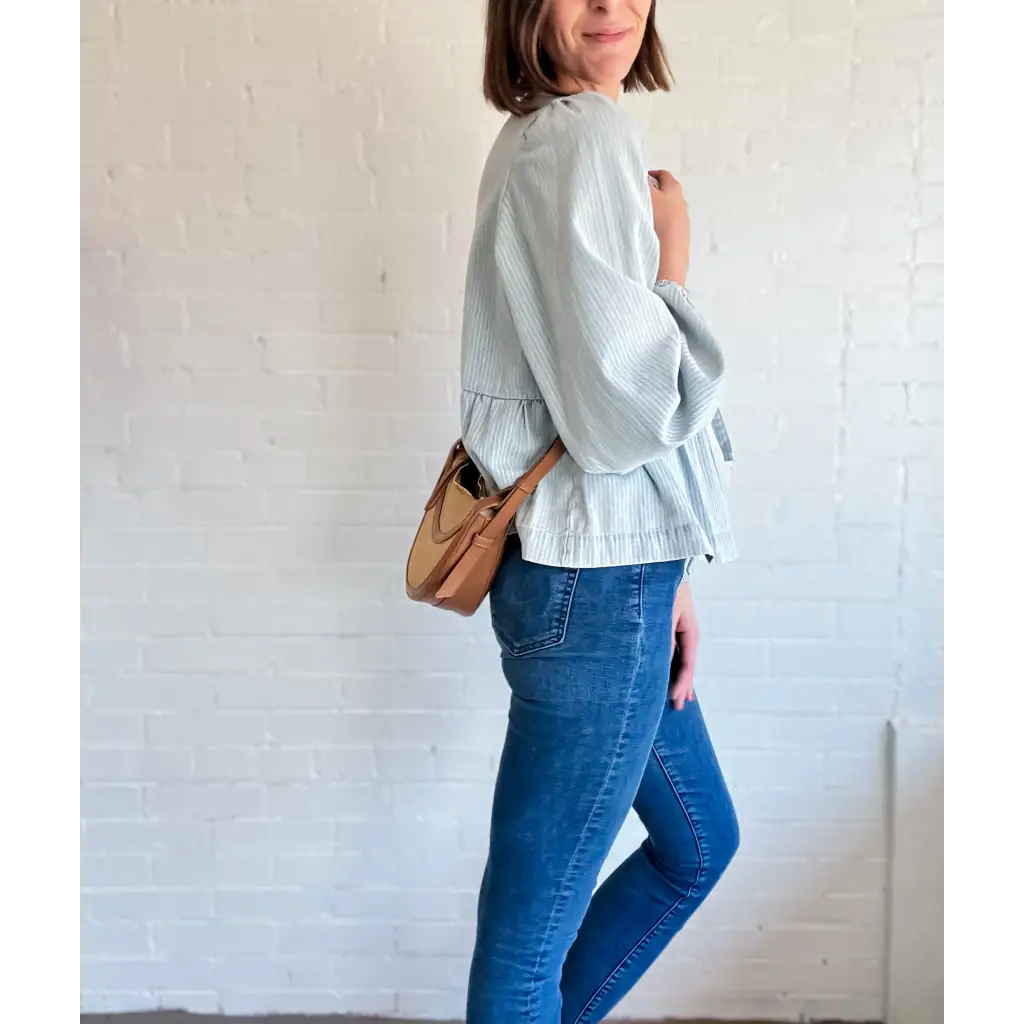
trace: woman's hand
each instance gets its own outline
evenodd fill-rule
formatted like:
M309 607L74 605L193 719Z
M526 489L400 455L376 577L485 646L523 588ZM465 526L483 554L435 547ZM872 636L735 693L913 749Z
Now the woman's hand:
M660 264L658 274L658 279L674 281L683 287L688 272L691 233L688 206L679 182L669 171L660 169L648 172L659 183L657 188L649 181L653 211L655 231L660 243Z
M679 711L687 701L695 699L694 688L695 664L699 635L690 587L687 581L683 580L677 589L673 609L673 652L675 656L678 648L678 657L673 657L673 666L678 668L675 676L670 682L670 698L674 707Z

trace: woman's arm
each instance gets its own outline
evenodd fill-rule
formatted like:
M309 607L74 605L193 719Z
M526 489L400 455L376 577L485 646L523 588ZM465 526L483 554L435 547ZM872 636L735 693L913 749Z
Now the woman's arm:
M688 206L680 184L669 171L661 169L648 173L653 187L650 194L653 211L653 222L660 246L658 279L673 282L684 288L689 267L690 235L690 223Z
M500 276L523 349L556 426L570 454L586 472L622 474L675 449L712 421L724 367L720 351L706 329L695 330L685 291L673 282L657 282L659 246L653 225L648 181L640 140L625 114L604 98L590 95L569 101L561 110L544 110L516 156L501 203L495 243Z

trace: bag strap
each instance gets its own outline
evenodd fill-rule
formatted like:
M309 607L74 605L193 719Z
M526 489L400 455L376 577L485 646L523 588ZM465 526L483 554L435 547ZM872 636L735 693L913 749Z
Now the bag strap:
M490 523L481 532L481 536L489 538L498 538L505 534L512 520L522 503L533 493L540 482L554 467L566 450L561 438L556 438L545 454L508 489L508 495L499 507Z

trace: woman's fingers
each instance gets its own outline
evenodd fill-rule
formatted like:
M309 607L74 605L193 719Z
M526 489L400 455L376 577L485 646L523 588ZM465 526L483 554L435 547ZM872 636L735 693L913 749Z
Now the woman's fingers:
M672 683L670 694L673 705L677 710L682 708L686 702L694 699L694 688L697 636L696 630L690 630L677 632L674 637L674 643L679 645L678 670L676 677Z

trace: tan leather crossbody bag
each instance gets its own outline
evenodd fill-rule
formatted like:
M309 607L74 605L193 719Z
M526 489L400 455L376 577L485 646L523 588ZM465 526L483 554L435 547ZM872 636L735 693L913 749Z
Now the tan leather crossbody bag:
M460 440L453 446L429 500L409 555L406 570L406 588L409 598L470 616L478 609L489 589L499 566L509 530L517 510L566 451L560 439L556 439L546 453L513 485L489 497L482 476Z

